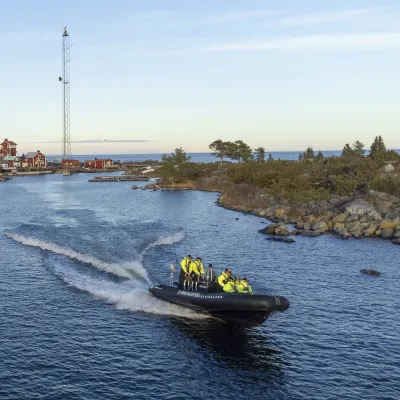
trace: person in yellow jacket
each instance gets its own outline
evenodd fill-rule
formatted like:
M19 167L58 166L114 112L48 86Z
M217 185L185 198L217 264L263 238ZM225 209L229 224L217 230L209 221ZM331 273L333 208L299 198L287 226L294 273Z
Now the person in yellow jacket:
M231 272L227 267L218 278L218 284L219 284L222 289L226 283L231 279Z
M229 293L235 293L236 291L236 286L234 281L232 280L228 280L226 284L224 284L223 289L224 292Z
M240 294L241 293L253 294L251 286L250 286L247 278L243 278L239 283L239 285L237 286L237 290Z
M179 281L180 285L182 285L185 290L186 288L186 283L187 285L187 289L189 289L190 275L190 265L192 261L192 257L193 256L189 255L186 257L184 257L180 263L181 268L179 277Z
M195 290L197 290L197 285L200 279L204 278L204 274L205 272L204 267L202 263L202 258L198 257L190 264L189 273L192 279L192 290L193 290L195 286Z

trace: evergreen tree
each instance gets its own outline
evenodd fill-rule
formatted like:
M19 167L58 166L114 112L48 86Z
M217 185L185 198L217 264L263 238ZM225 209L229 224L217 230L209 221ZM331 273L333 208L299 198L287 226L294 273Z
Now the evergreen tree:
M354 156L355 154L355 153L352 147L347 143L346 143L342 151L341 156L344 158L349 158Z
M162 157L162 161L160 170L161 174L164 178L170 178L176 182L180 182L184 180L188 172L190 167L189 162L191 159L191 157L187 155L185 151L181 147L174 150L176 151L167 156L165 153Z
M312 147L308 147L304 153L303 154L303 160L311 160L315 158L315 156L314 151Z
M268 157L267 161L270 162L274 161L274 159L271 153L270 153Z
M258 147L260 148L255 149L256 154L256 158L257 162L262 163L264 163L265 159L265 149L262 147Z
M304 154L303 153L299 153L298 159L299 161L303 161L304 159Z
M385 159L386 153L386 147L384 143L383 139L381 135L377 136L376 136L370 148L370 155L372 159L381 161Z
M320 151L319 150L315 158L318 160L323 160L324 158L324 156L322 152Z
M222 166L223 159L228 156L227 155L227 144L220 139L218 139L209 145L209 149L212 150L211 154L219 158Z
M227 147L227 157L228 157L233 160L246 162L254 158L251 147L249 146L241 140L238 140L233 143L234 142L227 142L225 143Z
M352 146L353 146L353 150L355 154L361 157L364 157L365 155L365 147L364 143L361 142L357 140Z

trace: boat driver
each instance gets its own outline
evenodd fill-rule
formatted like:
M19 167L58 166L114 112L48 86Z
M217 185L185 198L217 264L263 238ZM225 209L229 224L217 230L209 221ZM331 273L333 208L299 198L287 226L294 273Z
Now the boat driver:
M181 268L179 278L179 282L184 288L184 290L187 283L187 289L189 289L190 275L190 271L189 273L190 267L191 262L192 264L192 257L193 256L189 255L186 257L184 257L180 263Z

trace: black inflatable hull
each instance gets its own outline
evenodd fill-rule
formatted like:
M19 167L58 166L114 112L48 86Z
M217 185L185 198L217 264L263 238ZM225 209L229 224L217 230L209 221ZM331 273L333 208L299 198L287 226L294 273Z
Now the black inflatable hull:
M208 293L182 290L178 288L162 285L154 285L149 287L149 292L156 297L160 299L192 310L203 314L207 314L232 324L250 327L258 326L265 322L274 312L281 312L289 309L289 302L287 298L280 296L256 295L251 295L219 292L215 293Z

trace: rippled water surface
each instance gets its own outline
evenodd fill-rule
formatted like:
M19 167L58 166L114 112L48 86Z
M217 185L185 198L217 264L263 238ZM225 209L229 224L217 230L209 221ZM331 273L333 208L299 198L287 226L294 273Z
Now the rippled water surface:
M130 189L131 183L87 183L88 174L69 176L19 177L0 185L1 234L0 243L0 399L357 399L398 399L400 395L400 278L399 247L380 240L341 240L334 237L297 238L294 244L271 242L256 231L262 227L261 219L215 207L216 194L195 192L155 192ZM249 330L234 330L215 320L208 319L184 309L159 301L146 292L150 282L169 282L169 263L175 260L174 246L179 257L190 253L214 264L218 270L229 266L236 274L249 276L255 291L279 294L289 298L291 306L287 312L274 314L262 327ZM381 277L369 277L358 273L361 268L374 268L383 272Z

